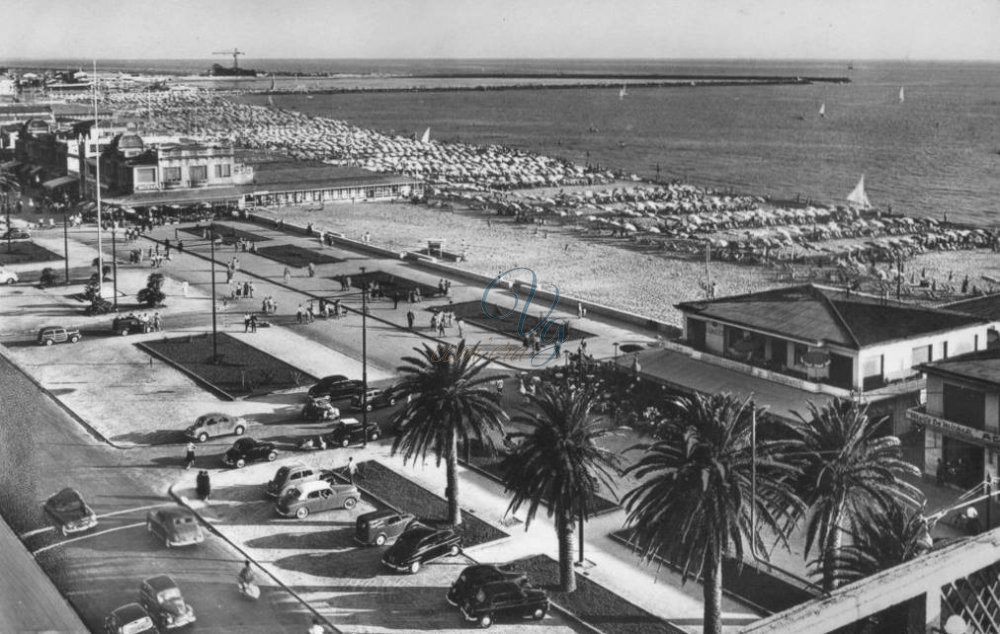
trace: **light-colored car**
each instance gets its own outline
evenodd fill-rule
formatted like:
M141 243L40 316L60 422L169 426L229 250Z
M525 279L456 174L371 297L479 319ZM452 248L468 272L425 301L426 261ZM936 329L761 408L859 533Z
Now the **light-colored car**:
M55 343L75 343L79 341L82 335L78 329L59 326L47 326L39 329L37 340L38 344L49 346Z
M349 484L339 484L333 485L323 480L312 481L287 489L276 504L276 512L285 517L295 517L301 520L313 513L337 509L353 509L360 499L360 493L356 486Z
M16 283L19 281L19 276L15 271L11 271L0 267L0 284L6 284L8 285Z
M193 512L181 507L170 507L148 511L146 525L148 531L163 541L167 548L199 544L204 541L204 533Z
M240 436L244 434L248 426L248 422L245 418L219 413L210 413L201 416L189 427L185 431L186 438L204 442L211 438L227 435L235 435Z

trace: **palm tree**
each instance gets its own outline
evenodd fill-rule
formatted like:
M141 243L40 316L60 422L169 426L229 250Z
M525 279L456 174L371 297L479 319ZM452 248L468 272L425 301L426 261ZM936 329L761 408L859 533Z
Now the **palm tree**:
M429 452L435 455L439 467L443 459L446 463L449 522L456 527L462 520L458 500L458 441L480 440L488 450L494 450L497 438L503 433L503 423L507 418L493 392L485 385L497 378L480 376L488 361L479 354L478 347L468 348L464 339L456 346L441 343L434 350L427 344L415 349L419 356L402 358L403 364L398 369L404 376L397 389L399 398L406 399L406 405L394 415L391 423L399 430L392 446L392 453L403 452L405 462L418 457L424 460Z
M903 480L904 476L920 477L919 469L901 458L899 438L892 436L880 436L880 420L871 420L867 415L867 407L852 401L840 399L828 403L821 408L809 403L809 420L796 412L799 422L794 425L798 438L792 450L801 458L802 475L797 484L798 491L811 510L806 527L806 557L815 547L820 551L823 586L828 592L837 586L834 562L841 545L845 528L856 527L861 518L901 503L918 506L924 498L918 488Z
M625 471L641 481L622 498L628 512L628 523L634 526L633 540L647 562L662 557L681 566L684 579L701 575L704 586L704 633L719 634L722 630L721 612L723 555L730 553L742 561L744 544L752 542L760 552L767 552L759 529L752 516L783 541L803 507L792 486L797 468L780 457L787 443L777 440L758 441L756 453L752 441L757 410L749 399L741 400L727 394L697 395L676 399L681 414L666 421L660 441L635 447L646 451L640 460ZM756 462L756 492L752 488L752 472Z
M513 420L524 427L510 434L512 449L500 466L505 487L514 494L507 512L515 512L523 506L527 508L526 530L543 504L547 507L547 516L554 518L559 544L560 586L564 592L576 591L576 582L573 562L574 524L593 515L596 493L601 482L611 489L613 472L618 469L618 457L597 445L596 440L613 431L592 413L597 396L592 392L560 386L543 386L535 395L529 395L527 404Z
M871 509L866 510L854 530L847 533L851 543L842 547L833 557L833 576L839 583L850 583L913 559L929 551L933 546L929 524L921 509L913 509L900 504L891 504L887 508ZM823 563L817 560L813 565Z

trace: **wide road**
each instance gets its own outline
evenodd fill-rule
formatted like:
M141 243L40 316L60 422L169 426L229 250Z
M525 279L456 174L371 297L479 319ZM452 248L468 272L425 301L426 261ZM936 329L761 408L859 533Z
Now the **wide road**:
M304 632L313 615L291 595L277 587L266 587L258 603L242 599L235 590L235 576L244 557L225 542L210 533L205 543L193 549L167 549L146 532L144 522L147 509L174 504L167 494L168 483L178 476L178 447L173 445L122 450L112 449L90 436L84 429L5 358L0 359L0 512L92 632L101 630L106 615L116 607L136 600L139 581L148 576L164 573L172 575L197 614L199 632ZM53 528L42 511L44 499L68 485L77 488L99 516L100 526L84 535L65 537ZM16 583L18 579L5 578L3 584ZM138 415L142 412L122 412L123 416Z

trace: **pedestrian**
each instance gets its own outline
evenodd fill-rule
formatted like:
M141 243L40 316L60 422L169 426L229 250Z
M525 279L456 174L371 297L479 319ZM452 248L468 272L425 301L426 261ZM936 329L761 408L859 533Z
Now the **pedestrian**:
M393 308L394 310L398 308L399 298L398 292L394 292L393 295L393 304L394 302Z
M412 309L407 312L406 316L408 324L408 329L412 330L414 325L415 319L415 315Z
M309 277L315 277L316 269L315 265L313 262L309 262L307 266L308 270L308 273Z
M165 255L169 258L171 247L171 243L169 239L165 239L164 241L165 249Z
M257 333L258 319L256 314L251 314L250 319L250 333Z
M583 306L581 302L577 302L577 312L578 318L583 318L584 314L584 311Z
M940 487L945 485L946 479L946 472L944 464L942 458L938 456L936 467L936 484Z
M432 331L436 331L438 328L439 318L439 314L435 309L432 313L430 320L430 327Z
M304 320L305 312L303 305L300 303L297 308L297 323L302 324Z
M249 299L254 297L255 290L255 286L252 280L248 282L247 287L245 290L245 294L249 293L248 294Z
M313 300L309 300L307 305L306 314L308 323L311 323L315 321L315 316Z
M458 331L458 335L460 338L464 338L463 326L463 322L460 317L455 319L455 323L457 327Z
M155 311L152 320L153 330L157 331L157 332L161 331L162 327L160 314Z
M347 465L347 470L351 484L355 484L355 481L358 469L357 465L354 461L353 456L350 456Z
M248 298L252 297L251 293L250 292L250 285L249 281L244 281L243 286L242 293L243 297Z
M211 484L209 475L207 470L200 470L196 479L196 492L199 499L204 502L208 502L211 491Z
M189 284L187 281L183 281L185 282L182 282L182 289L183 297L187 298L188 297L189 289Z
M251 317L249 312L245 312L244 317L244 331L245 333L249 332L250 328Z
M287 286L288 285L290 280L291 274L290 269L286 266L284 269L283 276L284 282Z
M445 326L445 322L443 318L438 321L438 333L437 331L438 336L442 337L446 336Z
M186 447L185 464L185 469L190 469L194 465L195 459L195 446L192 442L188 442Z
M350 289L352 285L352 280L350 276L346 276L344 279L345 286L345 290L350 290Z
M321 623L319 619L314 617L312 620L312 625L308 628L307 634L325 634L325 629Z
M502 399L504 387L504 385L502 377L498 377L495 382L495 386L497 393L498 400Z

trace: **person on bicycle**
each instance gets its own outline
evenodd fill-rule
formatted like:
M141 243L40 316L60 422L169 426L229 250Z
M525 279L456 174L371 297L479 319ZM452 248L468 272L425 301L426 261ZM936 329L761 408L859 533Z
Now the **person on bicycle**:
M238 576L238 580L241 586L244 587L255 585L255 575L251 567L250 561L246 560L243 567Z

